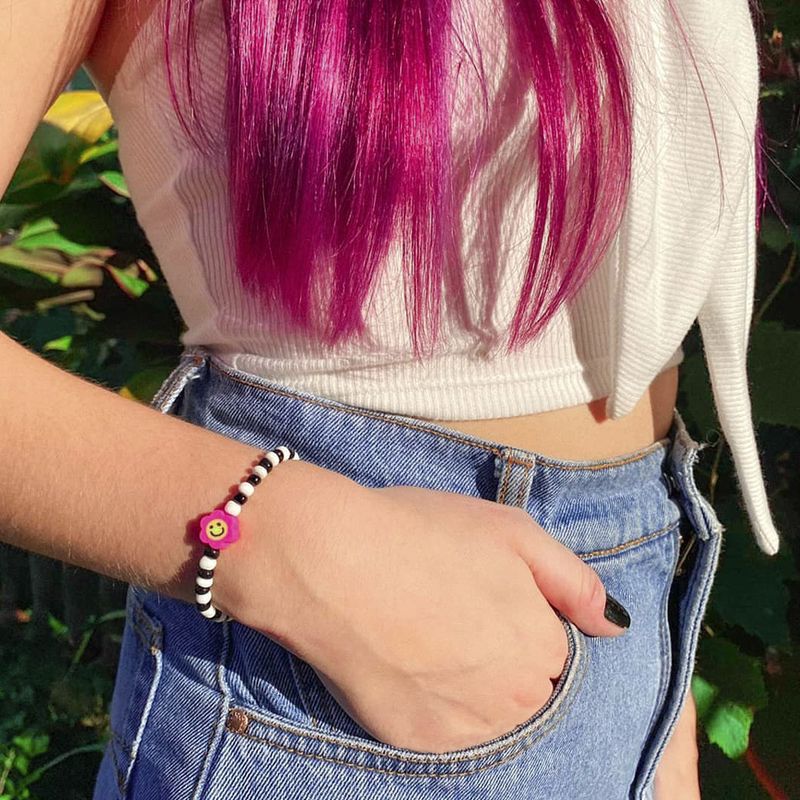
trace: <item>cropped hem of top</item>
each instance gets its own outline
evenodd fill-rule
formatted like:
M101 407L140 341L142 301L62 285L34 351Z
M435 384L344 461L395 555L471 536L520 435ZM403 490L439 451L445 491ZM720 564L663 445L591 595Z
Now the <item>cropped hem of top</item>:
M522 363L519 367L505 358L488 361L452 354L428 359L421 365L413 361L383 364L377 370L368 366L347 368L347 382L337 381L337 374L328 372L293 371L289 375L283 365L272 364L269 359L259 355L215 348L211 351L224 363L239 370L273 380L280 373L282 382L296 389L349 404L407 416L443 420L470 420L520 416L579 405L610 394L612 386L608 359L549 370L537 370L534 365ZM680 346L664 366L662 371L683 362L683 351Z
M431 358L415 360L406 320L401 251L393 246L364 316L367 338L331 348L284 325L242 288L233 257L233 226L229 209L224 128L226 45L220 0L200 0L195 28L199 43L195 65L205 98L201 111L215 140L201 153L186 134L175 115L164 75L158 13L152 13L134 39L107 100L119 132L119 155L139 222L146 233L186 325L184 345L203 345L235 368L318 395L386 411L443 420L523 415L606 398L607 415L615 420L628 414L660 372L681 360L683 339L698 320L720 424L731 450L743 499L757 543L765 553L777 553L779 538L771 517L753 426L747 374L747 352L755 289L756 245L756 129L759 77L756 37L747 0L641 0L619 4L626 17L633 99L633 154L631 188L622 223L606 256L572 302L560 310L538 339L512 355L497 347L512 319L524 275L536 200L536 172L529 140L536 109L531 90L515 71L518 61L508 57L504 0L453 0L456 20L467 10L472 21L460 41L480 40L493 125L483 126L472 116L484 107L473 100L481 90L469 57L453 56L454 106L451 122L454 152L467 163L478 147L491 147L492 157L480 162L459 199L464 289L459 298L445 298L441 343ZM691 38L691 55L669 7L673 4Z

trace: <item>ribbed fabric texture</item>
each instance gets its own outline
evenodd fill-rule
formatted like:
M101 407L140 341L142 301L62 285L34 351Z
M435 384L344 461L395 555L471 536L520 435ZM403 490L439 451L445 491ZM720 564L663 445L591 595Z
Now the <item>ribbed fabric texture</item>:
M633 186L623 223L609 253L573 303L559 313L540 338L513 356L501 350L522 281L534 216L535 178L528 141L535 107L506 56L504 17L500 0L470 0L490 88L492 157L487 167L461 185L461 248L465 277L463 296L446 298L441 342L433 358L414 360L406 319L399 249L392 249L367 314L368 338L332 349L272 320L240 286L234 264L222 123L224 96L225 44L219 0L204 0L198 21L200 81L207 99L200 111L218 133L212 153L201 154L184 135L172 109L161 66L160 15L154 13L134 40L108 100L119 131L121 161L138 217L155 251L187 327L182 342L207 346L232 366L321 396L387 411L442 420L514 416L566 407L605 397L611 418L627 415L659 373L682 359L681 343L695 320L699 319L721 425L733 453L742 492L759 547L776 553L779 540L769 511L751 418L746 361L755 272L755 130L759 79L755 35L746 0L675 0L691 42L691 52L675 27L666 0L638 0L627 4L633 58L634 122ZM476 77L466 61L459 69L452 131L457 163L468 165L479 128L469 116L481 107Z

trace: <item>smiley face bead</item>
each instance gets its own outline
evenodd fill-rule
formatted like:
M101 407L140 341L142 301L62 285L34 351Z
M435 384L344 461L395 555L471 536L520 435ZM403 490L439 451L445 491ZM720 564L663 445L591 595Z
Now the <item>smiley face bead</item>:
M200 518L200 540L214 549L221 550L226 548L238 540L240 536L238 519L222 510L218 509Z

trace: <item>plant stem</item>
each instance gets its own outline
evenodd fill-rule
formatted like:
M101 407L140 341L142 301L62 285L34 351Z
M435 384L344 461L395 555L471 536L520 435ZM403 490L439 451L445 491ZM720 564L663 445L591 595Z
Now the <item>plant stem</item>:
M766 311L786 284L792 279L795 266L797 262L797 248L793 246L787 265L778 281L769 294L761 304L758 309L753 318L753 326L760 323Z
M751 744L745 752L745 760L759 784L769 796L771 800L789 800L789 796L777 784L771 776L762 762L755 752Z

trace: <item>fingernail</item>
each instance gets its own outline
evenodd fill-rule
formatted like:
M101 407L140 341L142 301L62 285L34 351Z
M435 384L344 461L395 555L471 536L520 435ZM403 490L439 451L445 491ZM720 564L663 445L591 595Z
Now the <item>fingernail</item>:
M630 615L621 603L607 593L604 613L604 617L620 628L628 628L631 622Z

